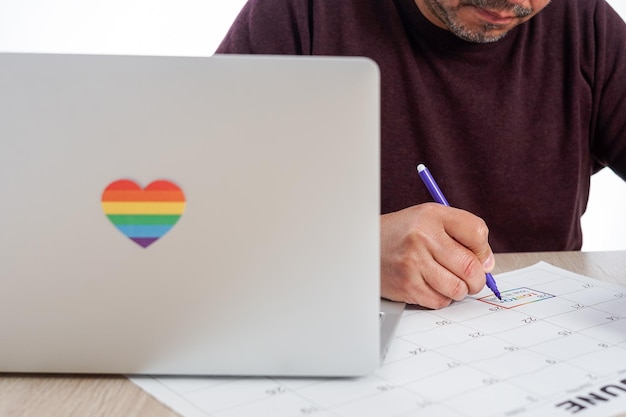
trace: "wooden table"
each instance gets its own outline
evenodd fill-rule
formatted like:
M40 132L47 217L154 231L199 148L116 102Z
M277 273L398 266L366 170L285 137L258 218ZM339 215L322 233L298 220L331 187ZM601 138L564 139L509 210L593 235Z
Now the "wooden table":
M123 376L75 376L7 374L0 374L0 416L7 417L25 416L68 417L110 416L139 417L173 417L178 415L155 400ZM500 254L496 255L496 274L530 265L542 260L562 268L594 278L626 286L626 251L614 252L557 252Z
M626 251L616 251L612 252L550 252L526 253L496 254L496 266L495 273L505 272L534 264L540 261L546 261L558 267L565 269L593 278L621 285L626 286Z

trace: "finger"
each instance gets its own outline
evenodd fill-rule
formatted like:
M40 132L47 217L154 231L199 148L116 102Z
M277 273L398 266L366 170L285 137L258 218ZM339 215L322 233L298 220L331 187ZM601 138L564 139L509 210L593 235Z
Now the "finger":
M451 210L446 210L444 221L444 229L452 238L471 251L477 257L479 262L483 268L484 272L489 272L493 268L495 264L492 250L488 242L489 230L484 220L467 211L454 208L450 208Z
M399 301L422 306L427 308L436 309L442 308L450 304L452 300L448 297L432 288L425 280L423 270L432 270L434 266L428 267L428 264L436 264L432 257L428 255L422 257L418 254L424 251L416 250L402 256L397 256L396 260L385 267L385 265L381 265L387 279L381 280L381 295L385 298L395 301Z
M434 253L435 260L459 281L463 283L466 289L466 294L476 294L482 290L486 283L486 278L484 270L480 262L473 252L451 239L446 242L442 242L442 248ZM450 288L454 285L462 285L456 282L453 283L451 278L438 278L446 282L440 285L446 285L446 288Z
M426 308L435 309L440 309L449 305L454 300L431 287L424 277L418 277L420 278L412 281L414 284L413 288L407 290L405 293L408 299L406 302L410 304L415 304Z
M425 281L423 271L419 268L415 268L415 258L409 262L405 262L404 265L410 264L413 265L402 272L396 270L394 274L389 274L387 279L381 281L381 295L385 298L395 301L399 301L422 306L427 308L436 309L442 308L450 304L452 299L437 291ZM419 263L424 266L424 261Z
M446 211L444 222L444 229L446 233L439 239L430 242L437 246L432 249L434 260L443 266L466 283L469 294L475 294L481 291L485 284L485 272L492 270L495 264L493 254L487 241L488 231L483 220L464 210L452 209ZM486 257L483 261L476 252L478 247L482 247Z
M428 286L438 293L452 300L460 301L466 297L470 290L468 283L460 278L455 274L434 260L432 264L422 268L424 280Z
M417 304L422 306L435 309L441 308L447 306L454 300L460 301L468 295L468 288L465 282L440 264L433 258L431 254L422 250L421 256L418 257L419 267L413 269L415 275L411 279L413 293Z

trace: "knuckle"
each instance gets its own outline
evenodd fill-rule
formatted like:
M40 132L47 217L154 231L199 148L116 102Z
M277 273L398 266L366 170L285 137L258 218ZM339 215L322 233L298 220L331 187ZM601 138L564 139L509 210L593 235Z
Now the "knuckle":
M416 228L406 235L404 245L406 249L413 251L417 248L423 247L427 245L432 238L431 233L430 233L422 228Z
M465 295L478 293L484 285L484 270L482 266L474 256L464 255L462 262L463 267L462 272L462 281L460 284L465 286L464 291L465 291Z
M428 214L435 213L439 210L440 206L440 205L437 204L432 202L426 202L415 206L417 211L418 209L422 215L424 214Z
M477 223L475 232L478 237L483 241L488 241L489 231L488 227L486 223L483 219L479 219Z
M462 299L467 295L468 291L468 287L464 281L456 279L451 289L450 298L451 298L458 301Z
M462 274L463 274L461 278L465 281L472 280L470 279L476 275L478 269L482 270L482 266L479 265L474 256L470 255L466 253L462 255L461 261L462 269Z
M412 276L415 269L415 260L409 253L405 253L397 257L395 267L397 274L401 277L408 277ZM404 279L403 282L406 284L409 280Z

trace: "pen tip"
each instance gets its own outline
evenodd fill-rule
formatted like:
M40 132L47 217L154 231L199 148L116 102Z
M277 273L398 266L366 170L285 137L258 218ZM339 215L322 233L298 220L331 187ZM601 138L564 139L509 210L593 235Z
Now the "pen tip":
M420 163L417 167L417 171L420 172L424 171L425 169L425 165Z

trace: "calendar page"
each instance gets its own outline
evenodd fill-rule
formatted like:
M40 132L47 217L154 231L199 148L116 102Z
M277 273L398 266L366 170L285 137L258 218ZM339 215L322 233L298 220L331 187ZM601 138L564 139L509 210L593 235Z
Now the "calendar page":
M496 276L502 296L502 302L487 290L440 310L407 307L384 363L373 375L358 379L277 378L132 377L132 381L184 417L232 417L255 416L291 417L302 416L388 417L413 416L427 417L512 416L616 416L626 411L626 289L569 272L544 263Z

